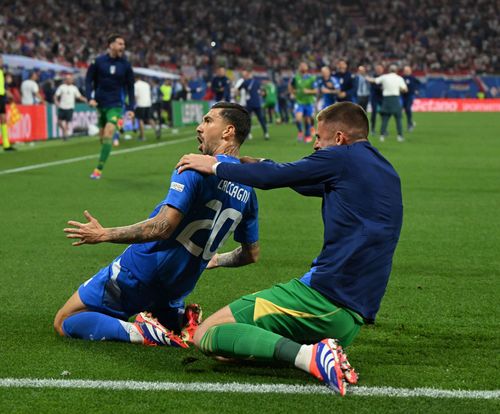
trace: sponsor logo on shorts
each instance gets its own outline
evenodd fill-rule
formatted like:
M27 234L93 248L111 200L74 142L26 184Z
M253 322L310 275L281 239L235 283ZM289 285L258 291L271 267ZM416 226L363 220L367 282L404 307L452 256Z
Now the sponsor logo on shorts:
M183 192L184 188L184 184L183 184L176 182L172 182L170 188L174 190L179 192Z

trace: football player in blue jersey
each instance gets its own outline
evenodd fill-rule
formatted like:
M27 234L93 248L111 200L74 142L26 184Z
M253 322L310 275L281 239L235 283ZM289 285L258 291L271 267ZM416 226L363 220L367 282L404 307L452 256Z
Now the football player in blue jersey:
M242 73L243 82L238 86L238 90L244 90L246 98L246 108L250 114L255 113L263 131L265 140L269 140L270 136L268 130L265 117L262 110L262 98L261 83L258 78L255 77L250 70L243 70ZM252 138L251 133L249 138Z
M317 80L317 89L319 90L322 101L321 110L335 103L337 99L337 96L340 92L340 84L337 78L333 77L330 69L327 65L321 68L321 76Z
M257 199L252 187L211 176L205 176L193 171L181 175L174 171L171 177L170 188L165 199L158 204L148 219L129 226L105 228L88 212L84 212L87 222L68 221L71 227L65 229L68 238L75 239L74 246L104 242L130 244L120 255L80 287L57 313L54 322L55 330L62 336L92 340L113 340L153 345L168 345L186 347L197 326L198 310L193 306L184 316L184 299L194 288L205 267L226 266L241 266L255 262L259 255L257 215L258 211ZM250 116L246 109L235 103L220 102L214 105L196 129L199 149L203 154L214 156L222 163L238 163L239 148L250 131ZM232 233L240 246L232 252L216 255L216 251ZM128 322L129 318L139 313L134 322ZM177 335L188 322L181 336Z
M345 382L354 383L358 380L341 347L349 345L353 341L364 324L374 322L389 280L393 256L400 234L403 210L400 179L393 167L367 139L369 127L365 110L352 102L341 102L325 108L317 116L318 125L313 154L294 162L276 163L268 160L240 165L221 163L213 157L186 154L178 163L179 173L188 168L263 189L291 187L302 195L322 197L322 215L325 229L322 251L302 277L238 299L209 317L195 333L194 342L203 352L228 357L286 361L311 374L342 395L346 392Z
M416 95L418 95L421 82L412 74L412 70L411 66L404 66L403 71L403 78L407 86L407 92L401 94L403 105L404 110L406 115L407 124L407 128L410 133L414 130L416 124L413 120L412 106Z

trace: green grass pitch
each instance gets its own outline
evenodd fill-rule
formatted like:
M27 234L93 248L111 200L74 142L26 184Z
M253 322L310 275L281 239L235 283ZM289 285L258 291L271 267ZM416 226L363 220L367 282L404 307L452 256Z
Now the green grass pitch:
M496 114L416 114L417 127L404 143L396 143L393 123L386 143L371 140L393 164L402 178L405 219L389 285L375 326L365 327L347 353L360 374L360 385L368 387L434 388L456 390L496 390L500 388L499 362L500 194L500 116ZM315 385L313 377L286 366L239 364L221 364L192 349L149 348L119 343L95 343L56 337L52 329L53 315L78 286L123 250L124 246L107 244L74 248L61 231L69 219L83 219L82 212L86 208L106 226L130 224L145 219L168 190L171 170L182 154L196 151L194 128L183 128L176 137L168 133L164 141L180 140L176 143L110 157L101 182L88 179L97 160L93 159L2 175L3 170L96 154L99 149L97 138L78 138L65 143L58 141L21 147L16 153L0 153L0 306L1 312L0 355L0 377L191 382L224 382ZM0 412L79 412L180 412L184 413L229 412L376 412L492 412L500 410L499 400L409 398L318 395L199 393L60 389L0 388ZM323 242L319 200L300 196L287 189L258 192L260 212L261 260L257 264L237 269L220 269L205 272L189 300L202 304L206 316L240 296L304 274ZM254 128L254 139L244 144L241 153L288 162L308 154L313 148L295 141L295 128L291 125L271 126L271 141L265 142L259 127ZM157 142L150 136L148 142L125 141L119 149L139 147ZM223 250L230 250L235 245L229 242Z

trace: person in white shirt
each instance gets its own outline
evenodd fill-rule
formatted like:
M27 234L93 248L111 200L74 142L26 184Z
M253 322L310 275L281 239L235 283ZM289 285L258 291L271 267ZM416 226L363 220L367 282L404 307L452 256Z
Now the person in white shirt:
M37 103L43 103L44 101L43 97L41 96L39 86L37 82L38 78L38 72L33 71L28 79L24 80L21 85L21 101L22 105L33 105Z
M376 78L367 77L368 81L381 85L383 98L380 113L382 117L382 121L380 141L384 143L387 132L387 128L390 117L394 116L396 120L397 132L397 142L403 142L404 140L402 129L402 119L401 92L407 92L407 87L403 78L397 74L397 66L392 64L389 68L389 73L380 76Z
M72 120L76 99L77 99L83 102L87 102L86 98L82 96L77 87L73 84L74 80L72 74L65 74L64 81L57 89L54 95L54 102L58 109L57 114L59 127L62 129L63 135L63 140L67 140L69 129L69 124Z
M152 117L152 95L151 88L150 84L145 81L142 77L138 77L134 85L135 97L136 104L135 115L138 121L139 125L139 141L145 141L144 129L144 125L149 124L155 130L155 123ZM159 138L159 132L157 129L156 134L158 140Z

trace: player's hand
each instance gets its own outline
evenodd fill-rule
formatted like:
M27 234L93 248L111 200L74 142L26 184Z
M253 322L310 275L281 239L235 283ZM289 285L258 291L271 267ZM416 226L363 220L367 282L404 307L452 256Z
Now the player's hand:
M84 215L88 221L87 223L82 223L70 220L68 224L74 227L64 229L64 232L67 233L67 238L72 239L81 239L72 243L73 246L79 246L83 244L96 244L105 241L106 230L102 226L86 209Z
M126 117L131 120L133 120L135 115L133 111L127 111L126 113Z
M91 99L88 103L88 105L94 108L97 107L97 101L95 99Z
M216 254L213 256L212 257L207 265L206 269L212 269L218 267L218 254Z
M179 174L185 170L190 169L197 171L200 173L208 175L212 175L213 171L212 169L213 165L217 163L217 159L213 156L196 154L188 154L183 156L177 164L176 168Z

